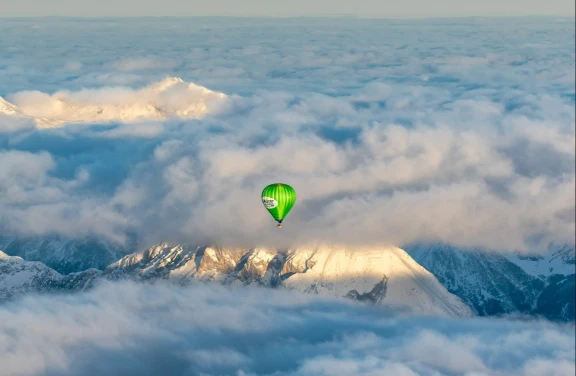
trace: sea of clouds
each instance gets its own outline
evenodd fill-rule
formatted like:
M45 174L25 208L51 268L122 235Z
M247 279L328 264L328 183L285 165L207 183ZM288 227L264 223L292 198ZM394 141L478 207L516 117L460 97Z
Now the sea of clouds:
M319 241L358 246L440 241L459 246L541 252L549 241L573 243L575 206L574 19L475 19L412 21L321 19L254 20L198 19L47 19L0 19L0 92L7 114L0 116L0 228L25 235L96 235L120 241L131 231L151 242L162 240L279 247ZM399 315L381 308L282 291L247 288L231 290L218 286L139 285L126 282L104 284L86 293L55 296L31 296L0 306L0 374L17 375L396 375L561 375L574 375L574 325L495 318L459 319ZM38 130L33 119L8 114L11 105L34 117L61 118L73 108L83 111L92 106L188 108L194 99L187 95L147 96L144 88L175 76L228 96L197 120L175 117L70 125ZM263 186L278 181L293 185L299 196L281 232L259 202ZM56 98L66 98L65 110Z
M0 374L5 375L219 375L386 376L447 375L488 376L570 376L574 374L574 324L560 325L544 322L487 318L467 319L452 319L428 316L398 316L381 308L270 289L244 288L232 290L216 285L170 286L162 284L147 285L127 283L106 283L89 292L73 295L51 296L29 296L19 301L0 306Z
M150 243L162 240L284 247L319 241L356 246L438 241L464 247L476 247L509 251L543 251L549 242L574 242L575 191L574 19L474 19L411 21L325 19L321 20L167 19L146 20L4 19L0 21L0 96L29 114L46 118L62 116L55 96L62 95L75 106L129 106L151 101L139 95L144 87L174 76L228 95L224 102L210 107L207 115L199 119L169 118L99 124L71 124L55 129L37 129L33 120L0 114L0 225L9 231L31 236L57 233L67 236L98 235L122 242L127 232L136 232ZM285 182L295 187L299 198L280 233L259 200L262 188L272 182ZM172 96L160 103L186 107L195 98Z

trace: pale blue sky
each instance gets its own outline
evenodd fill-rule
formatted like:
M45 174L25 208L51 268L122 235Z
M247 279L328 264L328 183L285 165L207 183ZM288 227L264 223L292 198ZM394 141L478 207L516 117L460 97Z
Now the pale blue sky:
M1 16L7 17L34 16L205 16L305 16L347 14L365 17L434 17L457 16L526 16L530 15L565 16L574 15L575 10L574 1L570 0L436 0L353 0L292 0L288 1L272 0L161 0L27 0L3 0Z

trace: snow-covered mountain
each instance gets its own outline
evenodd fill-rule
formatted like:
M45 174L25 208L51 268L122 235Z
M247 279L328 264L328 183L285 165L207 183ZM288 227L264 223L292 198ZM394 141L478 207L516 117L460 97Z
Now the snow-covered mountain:
M18 107L8 102L1 97L0 98L0 114L8 115L13 116L24 116L21 112L18 108Z
M102 271L94 269L63 275L37 261L26 261L21 258L0 253L0 302L30 293L63 292L76 291L91 287L103 280L131 279L141 281L170 280L175 283L183 285L196 281L220 283L226 285L252 285L271 288L285 288L318 295L353 299L407 312L462 317L473 316L472 310L457 297L448 292L433 275L419 265L405 252L398 248L387 248L368 250L348 250L339 248L323 247L282 251L261 248L249 249L225 249L219 248L161 244L145 251L125 256Z
M527 273L531 275L546 278L555 274L567 276L575 273L575 252L574 247L567 244L552 244L547 248L546 256L536 255L506 254L507 259L520 267Z
M34 122L38 128L47 128L55 126L50 120L39 117L35 117L27 114L17 106L5 100L4 98L0 97L0 115L16 118L24 120L29 120Z
M472 310L458 298L449 293L432 274L418 264L405 252L399 248L359 249L350 250L325 246L316 248L289 250L285 252L265 248L245 249L229 249L162 244L143 252L130 255L109 266L103 273L107 279L131 278L141 280L169 279L184 285L194 280L218 282L227 285L254 285L292 289L303 292L335 297L345 297L418 313L431 313L450 316L472 316Z
M493 253L470 250L461 250L451 246L438 244L428 245L419 244L406 247L406 251L420 264L434 274L449 291L463 299L478 315L493 315L518 313L542 315L550 319L574 321L575 317L574 291L574 247L569 245L551 246L546 256L523 256L515 254Z
M53 267L52 273L40 263L30 263L26 273L35 274L34 269L43 275L38 281L45 279L60 281L51 283L29 282L29 291L43 291L42 286L61 289L77 289L76 278L134 279L141 281L167 279L182 285L196 281L212 281L224 284L290 288L309 293L350 298L398 307L408 303L412 311L460 315L469 308L462 308L460 298L478 315L522 314L541 315L551 319L574 321L575 276L574 271L574 247L569 245L551 247L546 257L462 250L445 245L414 245L405 248L408 253L396 248L386 248L374 250L349 250L326 247L280 251L269 249L232 249L162 244L142 252L132 253L138 248L135 240L127 247L92 238L74 239L51 237L21 239L4 236L0 238L0 250L3 246L6 253L31 261L40 261ZM100 275L94 270L88 275L62 273L80 272L92 268L103 270ZM8 283L0 277L0 285ZM7 269L0 269L1 276ZM28 287L19 290L26 293Z
M137 90L122 87L116 88L106 88L73 92L61 91L51 95L38 92L22 92L14 95L15 103L11 103L0 97L0 114L22 118L29 118L35 121L38 128L53 128L69 123L106 123L115 121L124 122L136 122L162 120L175 117L180 118L200 118L209 113L220 103L227 98L225 94L213 91L193 83L188 83L176 77L169 77L161 81Z
M136 251L137 243L132 236L132 241L125 245L116 244L101 238L87 237L70 239L59 236L46 236L24 237L5 235L0 235L0 247L7 255L18 256L28 261L38 261L60 273L65 274L82 271L93 268L102 270L125 255Z
M40 262L30 261L26 261L19 257L15 256L9 256L0 250L0 303L13 299L25 294L34 293L42 293L72 291L79 291L91 287L101 273L101 271L91 269L78 273L74 273L64 276Z

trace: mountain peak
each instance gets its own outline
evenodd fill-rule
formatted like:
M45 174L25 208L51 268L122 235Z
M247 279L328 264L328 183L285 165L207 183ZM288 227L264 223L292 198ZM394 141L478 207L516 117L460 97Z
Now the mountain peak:
M253 285L267 287L278 287L338 298L348 298L422 314L431 313L450 316L472 316L472 311L459 298L451 294L426 270L401 249L393 247L374 249L348 249L336 247L324 247L293 249L282 251L266 248L221 248L213 246L169 245L164 243L142 252L126 256L106 269L104 274L113 279L128 277L139 280L169 279L181 284L189 283L194 280L211 281L227 285Z
M154 88L158 90L164 90L175 85L180 83L184 83L184 82L181 78L177 77L166 77L166 78L156 83L149 86L149 87Z
M177 77L168 77L160 81L139 89L134 89L122 87L108 87L97 89L86 89L76 92L60 91L51 95L38 92L21 92L13 95L15 104L0 98L0 113L17 118L31 118L35 121L38 128L52 128L71 123L78 123L141 122L176 118L195 119L203 117L212 112L217 104L227 98L225 94L213 91L193 83L188 83Z

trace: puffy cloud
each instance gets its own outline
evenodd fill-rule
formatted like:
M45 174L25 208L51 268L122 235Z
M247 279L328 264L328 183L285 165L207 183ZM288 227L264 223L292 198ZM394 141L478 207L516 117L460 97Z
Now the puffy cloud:
M23 375L65 374L70 375L144 375L152 375L160 373L206 375L236 374L241 375L434 375L438 374L495 375L574 375L574 326L535 321L518 321L506 319L454 319L414 316L397 316L383 309L278 290L252 288L228 289L214 285L196 285L185 287L161 284L105 283L91 291L73 295L31 296L0 307L0 361L5 373Z
M69 197L69 193L82 188L90 179L89 172L80 168L72 179L61 179L51 176L50 172L56 168L56 162L48 152L32 153L14 150L4 151L0 150L0 205L2 209L0 219L14 231L31 235L43 235L53 233L60 233L70 237L90 234L96 232L119 241L123 240L123 230L126 225L126 218L109 207L102 198L94 194L81 197Z
M52 60L42 60L42 47L16 58L10 54L0 72L10 91L4 93L27 114L78 122L90 115L94 125L68 125L58 129L34 130L0 118L0 149L24 153L39 166L38 180L22 181L22 172L7 168L5 179L29 184L26 195L17 184L0 201L3 221L22 232L91 232L117 238L129 227L151 242L165 239L284 247L318 241L360 245L441 241L460 246L526 251L543 251L549 241L574 242L575 139L574 86L559 79L574 70L573 39L564 37L574 31L572 23L521 21L494 21L479 29L475 25L414 23L373 24L367 21L347 21L337 27L331 20L316 26L299 20L281 38L267 21L220 25L216 20L190 24L159 21L153 25L141 20L113 25L117 32L112 38L96 25L55 25L47 21L44 34L58 39L72 51ZM296 188L299 200L279 232L258 200L262 187L280 180ZM201 88L172 80L161 81L166 75L177 76L227 94L227 98L201 119L183 119L187 113L207 112ZM109 48L94 50L76 49L74 32L64 39L63 32L80 27ZM27 44L17 43L36 31L16 27L10 48L26 49ZM120 32L141 25L145 45L132 42ZM51 81L35 81L38 72L52 68ZM74 77L60 67L79 60ZM524 47L538 37L544 50ZM102 106L113 114L102 119L95 115ZM179 115L167 120L166 113Z

